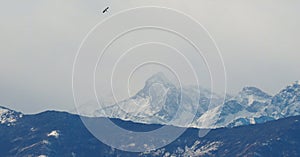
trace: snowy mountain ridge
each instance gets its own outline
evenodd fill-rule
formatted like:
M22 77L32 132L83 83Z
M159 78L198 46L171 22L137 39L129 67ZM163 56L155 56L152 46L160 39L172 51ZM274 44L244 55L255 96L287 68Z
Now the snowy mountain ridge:
M207 90L203 88L199 88L195 86L184 87L180 88L177 87L168 80L162 73L157 73L159 74L154 75L147 80L143 89L142 89L134 96L130 98L115 104L108 107L103 108L93 113L95 115L99 117L103 116L113 118L119 118L125 120L130 120L136 122L151 124L166 124L180 126L188 126L192 121L194 117L198 117L209 109L213 108L222 102L222 98L218 95Z
M23 114L22 114L19 112L17 112L13 110L11 110L7 108L0 106L0 124L4 124L8 126L14 125L14 124L18 119L22 118Z
M97 110L90 114L95 117L100 117L119 118L125 120L130 120L134 122L149 124L164 124L185 127L208 128L231 127L260 123L261 123L286 117L300 115L300 81L295 82L280 91L280 92L273 96L270 95L256 87L244 87L237 95L232 97L226 96L225 102L223 97L211 92L208 90L200 87L190 86L179 88L166 78L163 73L157 73L151 77L145 82L145 86L136 95L132 97L112 105Z
M300 94L295 91L299 91L300 88L298 80L292 84L283 89L277 94L275 96L271 96L255 87L251 87L251 92L249 91L249 87L244 88L237 96L225 102L222 106L222 110L220 110L221 114L215 124L218 127L228 126L231 127L235 126L262 123L269 121L292 116L300 115Z

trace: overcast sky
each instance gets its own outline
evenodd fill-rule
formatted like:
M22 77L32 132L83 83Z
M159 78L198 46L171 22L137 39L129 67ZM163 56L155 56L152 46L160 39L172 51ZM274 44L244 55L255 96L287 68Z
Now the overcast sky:
M0 50L0 104L26 113L34 113L48 109L65 110L70 110L74 108L72 93L72 66L78 47L85 36L97 23L119 11L134 7L151 5L162 6L176 9L190 15L200 22L210 33L219 47L224 60L227 76L227 91L232 94L236 94L243 86L256 86L269 93L274 94L287 85L300 78L300 29L300 1L294 0L281 1L261 0L244 1L240 0L219 1L213 0L191 0L187 1L177 0L151 0L104 0L100 1L92 0L83 1L75 0L47 0L41 1L27 0L25 1L0 1L0 39L1 43ZM110 6L109 12L105 14L100 13L106 6ZM132 21L120 21L120 25L125 22Z

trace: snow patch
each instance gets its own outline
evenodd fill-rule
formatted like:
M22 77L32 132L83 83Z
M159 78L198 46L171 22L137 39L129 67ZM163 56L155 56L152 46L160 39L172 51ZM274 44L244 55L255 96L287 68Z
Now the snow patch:
M33 127L29 129L31 130L30 131L34 132L35 131L38 129Z
M15 112L15 111L7 109L8 108L2 107L0 105L0 124L7 124L7 126L15 125L14 124L14 122L18 121L16 120L23 117L20 117L21 114L19 115L20 114Z
M185 151L183 155L184 156L211 156L213 151L219 150L217 149L224 143L217 141L212 142L205 144L207 145L204 145L197 149L197 148L200 144L201 143L200 141L196 141L193 146L189 148L190 147L185 147Z
M203 128L214 128L215 126L215 124L219 117L220 111L222 108L222 106L219 106L207 111L197 120L197 122L196 126L201 126Z
M47 134L48 137L54 136L52 137L58 138L60 135L58 130L54 130Z
M41 143L44 144L48 144L46 145L50 144L49 141L45 140L42 140Z
M254 101L253 95L250 95L248 99L248 105L251 105Z
M255 124L256 123L254 118L250 118L249 121L250 119L250 124Z
M0 116L3 114L8 112L9 110L2 108L0 108Z
M132 143L127 146L131 147L135 147L135 143Z

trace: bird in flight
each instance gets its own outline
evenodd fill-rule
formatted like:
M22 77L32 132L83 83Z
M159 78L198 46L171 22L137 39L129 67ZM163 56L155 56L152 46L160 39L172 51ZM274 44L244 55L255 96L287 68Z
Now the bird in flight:
M102 13L106 13L108 11L109 7L106 7L102 12Z

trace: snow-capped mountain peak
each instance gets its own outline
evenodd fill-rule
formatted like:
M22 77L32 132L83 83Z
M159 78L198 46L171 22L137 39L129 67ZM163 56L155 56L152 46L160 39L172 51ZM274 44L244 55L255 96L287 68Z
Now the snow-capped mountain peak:
M0 106L0 126L2 123L2 125L4 124L8 126L14 125L15 122L20 118L22 118L23 114L19 112L17 112L13 110L11 110L7 108Z
M137 122L147 123L170 124L178 126L187 126L186 122L192 119L193 115L196 115L197 118L210 108L210 106L218 106L221 98L213 93L207 91L202 88L194 88L186 87L178 88L162 73L157 73L150 77L145 83L144 88L139 91L136 95L126 100L120 102L110 107L105 109L105 113L109 113L109 117L120 118L126 120L131 120Z
M136 95L130 98L104 109L108 116L114 118L119 118L125 120L130 120L135 122L161 124L168 124L186 127L191 126L201 128L234 127L234 126L254 124L259 123L263 123L268 121L291 116L300 115L300 86L299 81L297 81L287 87L274 96L270 95L258 88L254 87L245 87L235 96L229 98L224 101L221 97L205 89L192 86L185 86L181 89L172 84L163 73L157 73L149 78L145 83L144 88L139 91ZM193 121L186 123L192 117Z
M281 111L280 113L281 117L286 117L290 116L299 115L300 113L300 86L299 81L295 81L295 82L289 85L285 88L283 89L277 94L272 98L272 104L280 109Z
M272 103L276 104L281 103L281 105L287 104L285 105L287 105L294 102L299 101L300 101L300 86L299 81L297 81L289 85L285 88L281 90L278 94L276 94L272 100Z
M244 87L240 93L238 94L248 96L252 95L254 96L266 98L270 98L271 96L268 94L259 89L260 88L253 87L247 86L249 87Z
M232 98L233 99L237 101L240 104L244 106L250 106L254 103L258 102L261 103L265 103L271 101L272 96L271 96L265 92L264 92L258 88L254 87L244 87L238 94L236 97Z
M144 88L139 91L136 95L131 98L136 99L138 95L139 96L145 98L150 96L156 91L160 93L159 95L164 95L165 97L167 93L172 91L177 90L175 85L161 72L158 72L150 77L150 78L146 80Z
M145 87L144 88L150 87L151 85L156 84L161 84L165 86L174 86L170 80L161 72L159 72L153 75L148 79L147 79L145 83Z

